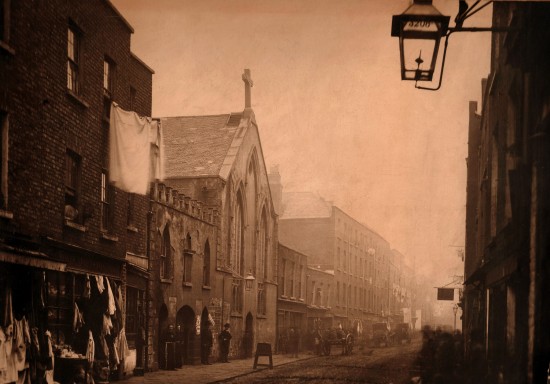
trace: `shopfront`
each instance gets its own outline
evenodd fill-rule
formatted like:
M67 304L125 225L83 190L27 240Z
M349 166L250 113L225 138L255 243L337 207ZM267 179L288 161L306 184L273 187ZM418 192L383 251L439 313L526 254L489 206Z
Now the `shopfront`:
M96 383L117 379L124 360L129 354L124 328L123 301L123 287L120 279L109 276L72 272L65 268L67 264L58 262L45 262L42 267L0 262L0 306L1 312L0 341L5 347L0 349L0 383L18 382L23 383L84 383L93 378Z

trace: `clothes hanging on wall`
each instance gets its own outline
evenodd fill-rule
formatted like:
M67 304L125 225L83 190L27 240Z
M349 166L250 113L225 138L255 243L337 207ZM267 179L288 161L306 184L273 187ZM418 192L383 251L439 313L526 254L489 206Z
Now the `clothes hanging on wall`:
M122 359L124 359L130 355L128 354L130 354L124 327L122 328L117 337L115 343L119 357Z
M85 299L89 299L91 295L91 289L90 276L91 275L87 274L86 275L84 290L82 296Z
M54 384L54 357L51 336L51 332L47 331L46 330L45 335L47 339L47 352L46 367L48 368L45 373L45 377L47 384Z
M83 315L79 308L77 303L75 301L73 312L74 310L73 321L73 331L77 334L85 323L83 317Z
M26 361L26 352L27 342L30 342L30 335L27 340L28 328L28 324L23 316L23 320L15 320L14 325L13 348L12 354L14 359L14 363L17 371L22 371L25 369Z
M108 294L108 314L110 315L114 315L116 310L115 301L115 300L111 287L108 277L105 278L106 287Z
M105 289L104 282L104 277L100 275L99 276L95 276L98 290L101 295Z
M6 340L6 336L3 329L0 326L0 378L1 376L1 372L6 370L7 368L7 355L5 346Z
M92 363L94 361L95 349L95 345L92 333L93 332L89 331L87 348L86 353L86 357L88 361L88 362Z
M31 341L30 346L28 349L30 377L32 382L37 382L38 377L42 378L44 371L40 362L41 361L40 344L38 338L38 328L34 326L31 330Z

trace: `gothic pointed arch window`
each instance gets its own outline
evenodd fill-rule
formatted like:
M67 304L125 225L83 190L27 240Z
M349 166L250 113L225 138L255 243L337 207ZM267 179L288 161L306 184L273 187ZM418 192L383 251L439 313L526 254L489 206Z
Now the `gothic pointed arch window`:
M159 270L161 279L171 279L171 247L170 238L169 227L167 224L160 238L160 242L159 257L160 263Z
M258 237L258 271L257 269L258 278L261 280L267 279L268 269L268 231L267 216L266 211L264 206L260 220L260 223Z
M266 315L267 309L266 301L265 280L267 279L268 267L268 228L266 211L264 206L260 219L260 223L258 235L258 267L257 271L258 279L258 289L257 293L258 311L258 315Z
M243 198L240 190L237 195L234 212L233 225L233 246L231 258L231 266L233 270L242 276L244 273L244 228L245 224Z
M210 247L209 242L210 241L206 240L204 251L203 273L203 286L207 287L210 286Z
M243 281L242 277L244 274L244 237L245 217L243 197L240 190L237 194L234 209L232 235L233 233L233 244L231 258L231 267L238 276L233 279L232 288L232 312L238 314L242 313L243 303Z
M256 153L254 152L249 162L248 167L246 182L246 197L247 201L249 214L253 217L256 213L257 201L257 181L256 158Z
M182 283L184 287L192 287L192 279L193 257L194 252L193 249L192 238L190 234L191 233L187 233L184 244L183 255L183 266L182 279Z

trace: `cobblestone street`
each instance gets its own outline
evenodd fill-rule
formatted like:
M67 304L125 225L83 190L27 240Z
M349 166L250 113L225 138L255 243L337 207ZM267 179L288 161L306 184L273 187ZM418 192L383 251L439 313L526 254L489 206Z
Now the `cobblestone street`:
M188 366L172 371L160 371L148 373L142 377L132 377L122 382L126 384L173 384L230 383L234 384L245 383L335 383L341 382L350 383L374 383L395 384L406 383L409 379L409 370L419 348L421 341L417 339L410 345L376 348L358 348L349 356L341 356L336 348L330 356L317 356L310 353L304 354L297 358L281 355L273 355L274 370L270 370L265 366L258 366L256 370L253 369L254 358L234 360L228 364L220 363L215 363L209 366L200 365ZM260 364L267 363L268 359L264 357L259 359Z
M233 360L228 363L214 363L208 366L202 365L185 366L179 369L170 371L163 370L147 373L143 376L134 376L120 383L127 384L198 384L222 382L237 377L247 377L255 371L262 371L268 368L264 366L258 366L256 370L253 370L254 358ZM287 364L299 361L306 361L315 357L311 354L304 354L297 358L292 358L288 356L278 355L273 355L273 363L275 367L280 367ZM268 359L262 356L258 362L260 364L267 363Z
M227 380L222 383L240 384L249 383L309 383L313 384L346 383L400 384L404 384L410 381L409 371L420 347L420 339L415 339L412 344L406 345L377 348L360 348L348 356L343 356L334 351L331 356L323 356L295 362L278 367L272 370L266 370Z

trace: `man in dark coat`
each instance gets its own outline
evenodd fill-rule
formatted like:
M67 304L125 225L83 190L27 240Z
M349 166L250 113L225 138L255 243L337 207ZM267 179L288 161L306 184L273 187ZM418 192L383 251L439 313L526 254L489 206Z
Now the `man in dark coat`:
M175 343L176 339L175 334L174 325L170 324L165 334L164 339L164 347L165 369L170 370L175 370Z
M203 328L201 332L201 363L206 365L210 365L209 358L211 351L213 343L213 337L212 332L210 328L210 323L206 323Z
M228 358L230 342L232 336L229 330L231 325L227 322L224 326L224 330L218 335L220 350L220 361L228 363Z

